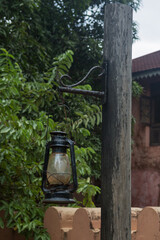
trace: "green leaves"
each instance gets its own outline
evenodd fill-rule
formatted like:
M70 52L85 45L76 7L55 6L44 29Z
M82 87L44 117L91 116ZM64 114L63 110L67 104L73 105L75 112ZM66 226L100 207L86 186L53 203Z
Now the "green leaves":
M22 199L13 199L13 201L9 203L6 203L6 201L1 201L1 204L3 204L3 209L5 213L5 217L7 218L8 214L10 217L8 221L6 226L9 228L12 228L20 233L25 235L26 239L28 239L34 236L34 240L36 238L48 240L49 238L48 234L46 232L44 228L43 230L43 210L42 205L40 209L39 206L36 206L34 200L24 197L22 202Z
M84 197L83 201L83 205L87 207L95 207L93 200L93 196L94 196L98 193L100 193L100 188L96 186L90 184L90 178L87 178L87 181L83 182L85 181L81 180L79 182L79 188L77 192L79 193L83 193L82 194Z
M63 54L59 55L58 57L54 58L53 66L56 66L56 71L60 73L60 75L66 74L69 70L73 62L73 56L72 58L73 52L74 51L69 50L67 51Z
M94 186L89 180L92 176L92 165L94 161L97 162L94 158L96 151L90 146L85 144L91 136L91 132L100 121L97 116L100 116L101 108L93 104L89 105L83 97L77 95L78 104L77 111L73 114L73 118L64 118L64 112L57 105L59 98L57 91L56 92L57 83L61 74L66 73L70 67L73 60L72 57L73 53L68 51L56 58L53 64L52 71L50 70L44 74L45 78L38 82L28 82L24 76L18 64L16 64L14 58L8 54L7 50L3 50L0 59L0 87L1 91L0 100L0 139L1 143L0 156L0 172L1 196L1 200L0 204L5 213L5 219L7 223L7 227L12 228L22 234L28 239L32 237L36 239L48 240L48 236L43 226L43 220L44 208L41 203L43 196L41 189L41 174L43 166L43 162L46 140L49 139L49 132L59 129L62 130L67 129L77 143L75 147L77 170L78 178L80 181L79 190L84 196L83 204L86 206L94 206L92 197L100 190ZM68 101L74 103L73 98L67 94ZM91 89L90 84L82 87L84 88ZM75 111L75 105L71 106L72 111ZM53 114L47 114L47 110L50 113L53 108ZM3 220L0 220L1 227L3 227ZM60 120L56 121L57 115ZM52 75L56 72L55 76Z
M4 228L4 223L1 217L0 218L0 228Z
M137 81L132 81L132 92L133 96L138 98L142 93L143 91L143 87L136 82Z
M42 205L40 205L43 195L41 189L41 176L46 138L48 138L46 128L49 132L55 129L56 125L51 116L47 116L45 112L41 110L42 99L41 101L40 98L45 95L47 91L51 92L49 99L53 94L52 85L44 82L42 83L30 83L26 81L19 66L14 61L14 59L4 48L0 57L0 123L1 121L0 130L0 139L1 143L0 156L0 174L1 196L1 210L4 210L7 223L7 227L12 228L25 235L27 239L31 237L39 239L49 239L47 234L43 227L43 217L44 209ZM4 227L3 219L0 219L0 227ZM44 103L48 99L43 99Z
M2 125L2 128L0 131L1 134L9 132L11 129L7 127L4 127L4 129Z

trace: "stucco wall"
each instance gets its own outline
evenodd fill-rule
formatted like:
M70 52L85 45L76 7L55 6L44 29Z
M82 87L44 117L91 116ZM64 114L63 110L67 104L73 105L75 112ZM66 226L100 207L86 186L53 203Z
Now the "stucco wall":
M160 176L159 172L151 168L152 169L133 169L132 172L132 206L137 206L141 207L146 206L159 206L159 190L160 190L159 186L160 180Z
M44 220L44 224L50 236L50 240L100 240L101 220L101 208L71 208L55 207L51 207L46 210ZM160 228L159 230L160 222L160 208L154 208L148 207L143 209L137 208L131 208L131 226L132 240L160 240Z
M46 211L44 218L44 226L47 230L50 236L50 240L100 240L101 222L101 208L78 208L56 207L49 207ZM160 207L147 207L143 209L139 208L131 208L131 226L132 240L160 240ZM24 240L26 237L22 237L10 229L0 229L0 240Z

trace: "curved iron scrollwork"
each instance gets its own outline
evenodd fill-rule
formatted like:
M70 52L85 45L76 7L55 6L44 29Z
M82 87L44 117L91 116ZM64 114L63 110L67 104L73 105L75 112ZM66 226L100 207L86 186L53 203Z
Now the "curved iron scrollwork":
M100 77L104 74L104 70L102 67L98 66L95 66L91 68L85 76L85 77L76 83L71 85L67 85L63 83L62 79L68 77L66 78L72 79L70 76L66 74L67 75L62 75L60 79L60 83L63 87L67 87L71 88L79 85L84 82L93 71L99 69L103 71L97 76Z
M103 103L107 102L106 101L106 93L102 91L91 91L80 89L72 88L79 85L84 82L93 71L99 69L101 70L101 72L98 76L98 77L102 77L105 73L106 75L107 66L107 64L106 63L104 68L103 68L99 66L95 66L90 69L83 79L82 79L76 83L69 85L63 84L65 83L61 80L65 78L73 79L68 75L62 75L60 79L60 82L61 86L59 86L59 91L62 92L66 92L76 94L80 94L90 96L98 97L103 99ZM105 85L106 83L106 76L105 77Z

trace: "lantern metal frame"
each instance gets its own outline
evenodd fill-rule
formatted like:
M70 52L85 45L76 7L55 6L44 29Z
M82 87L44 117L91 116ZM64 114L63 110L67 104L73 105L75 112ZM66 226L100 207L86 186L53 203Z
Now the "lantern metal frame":
M59 203L63 204L68 203L74 203L75 201L72 196L72 193L76 190L78 186L77 177L76 166L74 148L74 142L66 137L66 132L56 131L51 133L52 139L52 140L47 143L46 146L45 156L43 169L42 180L42 189L45 195L45 199L42 201L45 203ZM65 153L68 147L69 149L70 147L71 159L72 176L73 180L73 187L71 187L71 184L51 185L47 184L50 186L46 188L47 180L47 170L49 158L50 148L54 152L58 152Z

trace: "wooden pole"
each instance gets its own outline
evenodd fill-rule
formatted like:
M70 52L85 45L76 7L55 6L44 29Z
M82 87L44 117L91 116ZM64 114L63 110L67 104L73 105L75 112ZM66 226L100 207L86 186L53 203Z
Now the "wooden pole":
M102 168L101 172L102 176L102 209L101 218L102 218L101 225L101 240L130 240L131 238L130 216L131 208L131 185L130 181L131 163L131 57L132 35L132 9L126 5L118 3L107 4L105 8L104 46L104 61L108 63L108 74L106 74L107 80L107 101L103 106L102 140Z

